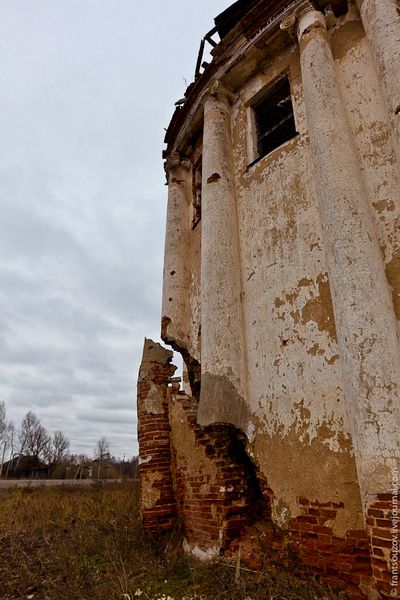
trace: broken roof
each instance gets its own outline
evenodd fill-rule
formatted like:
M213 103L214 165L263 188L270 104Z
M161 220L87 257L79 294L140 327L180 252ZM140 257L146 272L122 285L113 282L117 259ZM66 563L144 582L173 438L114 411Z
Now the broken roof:
M215 27L207 33L201 42L194 81L187 88L184 99L178 101L176 108L166 132L164 141L167 145L167 149L163 153L164 158L174 151L174 144L180 130L189 114L191 108L199 96L220 70L232 60L233 49L238 40L249 41L256 37L258 33L270 25L279 28L279 17L292 5L296 4L299 0L237 0L214 19ZM347 0L315 0L315 4L319 9L323 9L330 4L337 15L346 11L347 5ZM213 46L211 63L201 63L206 39ZM220 38L220 43L215 42L212 37L217 32ZM200 72L201 65L205 71Z
M259 1L257 0L237 0L237 1L217 16L214 20L217 31L221 39L222 40L226 35L236 24L251 7Z
M269 13L270 18L279 13L289 6L294 3L294 0L238 0L213 19L221 41L229 32L245 15L249 11L256 5L260 15L260 24L265 13ZM346 8L347 0L316 0L315 5L322 9L331 4L335 12L340 13Z

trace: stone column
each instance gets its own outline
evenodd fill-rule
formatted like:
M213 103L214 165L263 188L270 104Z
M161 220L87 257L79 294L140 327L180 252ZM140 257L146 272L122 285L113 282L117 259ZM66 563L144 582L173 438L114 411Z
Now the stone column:
M238 225L231 134L230 94L219 84L214 84L205 100L204 117L202 172L202 228L201 251L201 359L202 376L198 421L201 426L219 422L229 423L246 430L247 426L246 397L245 388L246 384L245 349L243 327L241 270Z
M168 201L164 259L162 314L162 339L168 343L172 343L174 347L187 348L189 327L188 322L188 301L190 282L190 276L187 258L189 239L189 194L190 190L189 173L189 161L181 161L178 153L167 158L166 167L168 178Z
M386 101L397 147L398 158L400 162L400 5L394 0L357 0L363 25L369 42L376 65L378 75Z
M389 492L393 465L399 460L400 400L400 347L397 324L382 257L368 205L367 196L335 74L335 69L323 15L305 1L281 26L287 28L296 24L300 48L301 67L307 120L319 200L320 219L332 293L348 411L351 424L361 491L366 503L371 503L377 494Z

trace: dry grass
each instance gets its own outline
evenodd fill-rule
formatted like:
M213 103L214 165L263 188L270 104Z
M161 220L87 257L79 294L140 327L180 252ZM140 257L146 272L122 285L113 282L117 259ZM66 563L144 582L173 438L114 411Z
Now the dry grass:
M95 486L88 489L66 488L38 488L16 489L0 496L0 600L135 600L181 599L226 600L336 600L336 595L325 591L312 581L301 581L282 572L274 571L260 575L242 570L235 583L235 569L228 563L201 564L181 557L167 559L156 543L143 533L138 515L138 490L130 483L116 486Z

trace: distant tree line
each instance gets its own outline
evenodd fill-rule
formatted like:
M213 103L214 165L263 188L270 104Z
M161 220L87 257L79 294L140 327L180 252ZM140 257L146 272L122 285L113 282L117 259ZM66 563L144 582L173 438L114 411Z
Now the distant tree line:
M18 470L18 465L29 459L32 472L45 476L56 478L104 478L137 477L137 458L133 457L129 460L116 459L110 452L110 441L102 436L95 444L92 457L82 454L70 454L70 442L61 430L55 431L52 435L47 431L34 412L28 410L18 429L12 421L7 419L6 406L4 401L0 401L0 477L13 476Z

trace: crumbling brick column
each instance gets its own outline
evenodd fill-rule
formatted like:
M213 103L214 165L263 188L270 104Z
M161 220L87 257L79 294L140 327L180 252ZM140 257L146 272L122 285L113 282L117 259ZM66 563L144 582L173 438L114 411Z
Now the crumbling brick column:
M140 366L137 389L139 460L140 498L140 505L141 515L144 527L153 532L159 532L170 528L174 525L176 516L176 506L171 469L171 459L169 413L169 400L170 390L168 386L176 368L171 362L173 353L149 339L145 339L142 361Z

